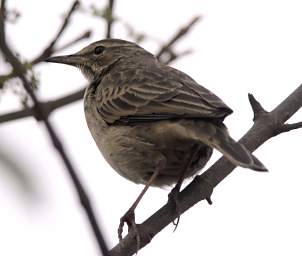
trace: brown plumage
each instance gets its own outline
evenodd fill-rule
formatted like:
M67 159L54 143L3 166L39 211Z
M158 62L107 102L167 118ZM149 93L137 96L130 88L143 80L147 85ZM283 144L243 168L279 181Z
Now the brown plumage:
M105 158L118 173L133 182L157 186L170 185L178 182L182 183L183 178L192 176L202 169L209 159L212 153L212 147L218 150L234 164L259 171L266 171L265 167L243 146L232 139L223 123L224 118L233 112L224 102L211 92L197 83L185 73L160 63L153 55L134 43L116 39L106 39L91 44L76 54L65 56L52 57L47 61L67 64L79 67L90 83L86 90L84 102L86 119L90 130L95 141Z

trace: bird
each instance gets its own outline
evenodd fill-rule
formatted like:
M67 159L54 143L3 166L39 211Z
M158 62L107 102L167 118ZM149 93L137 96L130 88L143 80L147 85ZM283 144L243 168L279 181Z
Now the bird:
M135 183L145 185L144 189L126 213L121 217L117 236L122 240L123 224L128 223L128 229L136 227L134 211L144 194L150 186L162 187L175 185L173 194L177 207L177 193L180 189L183 180L198 174L212 156L213 148L217 150L234 165L258 171L267 171L264 165L241 144L232 138L223 122L225 118L233 112L221 99L209 90L199 84L188 75L183 72L162 63L152 54L134 42L118 39L104 39L90 44L74 54L50 57L45 61L70 65L79 68L89 83L84 94L84 110L88 127L100 151L106 160L115 171L125 178Z

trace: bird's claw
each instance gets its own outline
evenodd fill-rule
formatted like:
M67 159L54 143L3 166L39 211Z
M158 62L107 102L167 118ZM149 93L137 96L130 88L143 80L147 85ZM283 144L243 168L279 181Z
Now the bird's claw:
M126 223L128 227L128 232L131 231L129 230L135 226L136 226L135 220L135 216L134 211L130 210L129 209L120 219L120 223L118 229L118 236L119 240L122 240L122 236L124 224Z
M178 197L179 193L179 189L178 187L174 187L171 191L168 196L168 201L172 201L175 205L176 217L172 222L174 226L174 229L173 231L174 233L177 228L180 220L181 213L180 208L179 198Z
M120 218L120 223L118 229L118 235L119 241L121 241L123 237L122 236L124 224L126 223L128 227L128 234L132 229L136 238L137 246L137 251L139 250L140 246L140 236L137 225L135 221L135 215L134 211L130 209Z

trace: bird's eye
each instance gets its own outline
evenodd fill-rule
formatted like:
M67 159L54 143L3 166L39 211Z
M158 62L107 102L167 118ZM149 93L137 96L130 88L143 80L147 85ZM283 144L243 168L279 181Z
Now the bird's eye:
M97 46L96 48L95 46L94 53L94 54L98 55L102 53L105 49L105 47L101 46Z

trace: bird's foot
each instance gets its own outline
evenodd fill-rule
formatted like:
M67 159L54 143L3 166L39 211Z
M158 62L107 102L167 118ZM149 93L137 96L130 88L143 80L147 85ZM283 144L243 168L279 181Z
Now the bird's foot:
M180 209L179 196L180 191L178 186L175 186L171 191L168 196L168 201L172 201L174 204L175 205L176 217L173 221L174 229L173 231L174 233L177 228L180 220L181 213Z
M133 209L132 211L131 207L120 219L120 223L118 229L118 237L120 242L122 239L123 228L125 223L127 224L128 228L128 233L133 230L133 234L135 235L137 244L137 251L139 250L140 246L140 235L138 229L138 227L135 221L135 214Z

